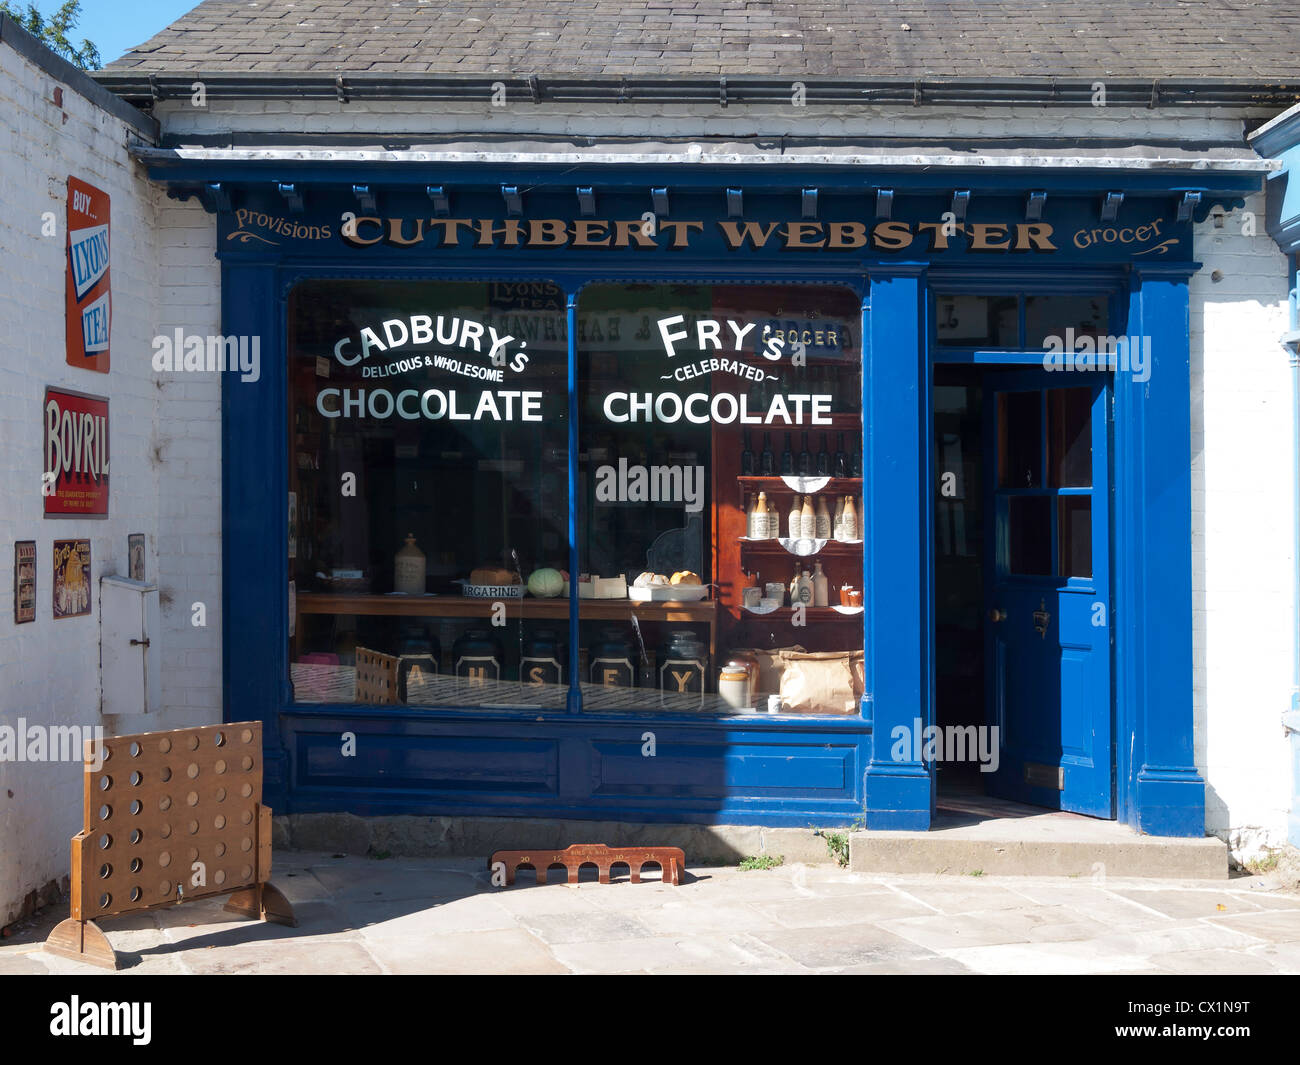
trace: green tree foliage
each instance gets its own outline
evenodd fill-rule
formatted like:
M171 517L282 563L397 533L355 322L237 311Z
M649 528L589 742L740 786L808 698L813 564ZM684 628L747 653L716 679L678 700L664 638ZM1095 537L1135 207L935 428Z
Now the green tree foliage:
M12 7L8 0L0 0L0 10L66 60L85 70L98 69L101 59L97 46L84 38L78 48L68 36L75 28L81 16L81 0L65 0L56 12L47 17L40 12L35 3L27 3L26 10L21 12Z

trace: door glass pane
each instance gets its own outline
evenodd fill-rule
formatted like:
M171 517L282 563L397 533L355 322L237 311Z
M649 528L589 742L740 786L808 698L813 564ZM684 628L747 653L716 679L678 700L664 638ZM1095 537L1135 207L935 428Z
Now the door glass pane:
M1087 496L1068 496L1058 498L1058 575L1068 577L1092 577L1092 549L1091 498Z
M1040 487L1042 483L1041 472L1041 393L1034 392L1003 393L998 396L998 438L999 487L1020 488Z
M1050 500L1047 496L1014 497L1009 500L1009 572L1024 575L1047 575L1051 573L1051 523Z
M1091 409L1093 398L1092 390L1085 388L1053 389L1048 392L1048 409L1051 485L1055 487L1090 487L1092 483Z
M935 298L935 326L937 343L945 346L991 348L1015 348L1019 346L1018 296L942 295Z

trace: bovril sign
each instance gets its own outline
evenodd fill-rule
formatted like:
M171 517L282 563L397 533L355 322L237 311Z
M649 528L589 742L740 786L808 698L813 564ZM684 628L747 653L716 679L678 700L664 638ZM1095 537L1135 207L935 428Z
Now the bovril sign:
M47 387L43 411L42 437L44 448L44 466L42 489L45 516L107 517L109 501L109 415L107 398Z

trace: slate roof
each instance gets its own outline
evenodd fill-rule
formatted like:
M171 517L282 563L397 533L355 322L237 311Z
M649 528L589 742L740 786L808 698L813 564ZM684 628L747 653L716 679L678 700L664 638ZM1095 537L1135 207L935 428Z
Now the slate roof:
M248 0L209 0L105 68L113 73L346 73L686 76L770 74L779 77L1050 77L1299 79L1300 75L1300 0L747 0Z

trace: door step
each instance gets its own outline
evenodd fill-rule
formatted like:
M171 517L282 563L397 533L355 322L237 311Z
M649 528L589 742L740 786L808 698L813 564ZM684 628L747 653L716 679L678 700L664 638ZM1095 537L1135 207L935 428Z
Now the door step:
M1183 838L1142 835L1122 824L1048 810L1024 816L974 819L966 812L940 809L930 831L860 831L850 834L850 869L859 872L1096 877L1227 879L1230 859L1226 843L1216 838Z

